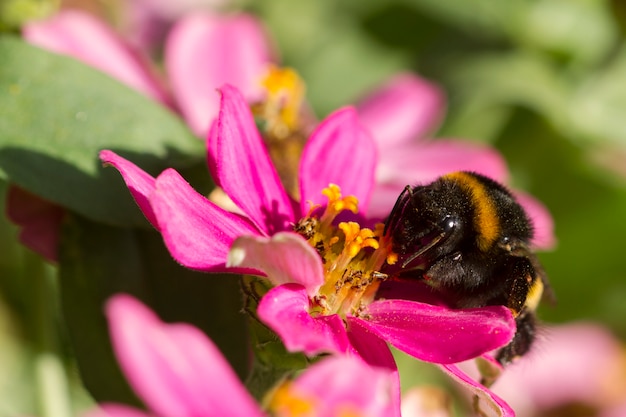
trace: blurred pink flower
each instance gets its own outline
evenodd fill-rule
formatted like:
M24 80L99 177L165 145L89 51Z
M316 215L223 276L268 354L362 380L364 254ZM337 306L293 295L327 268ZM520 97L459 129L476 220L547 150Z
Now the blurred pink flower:
M600 416L625 415L619 414L617 410L626 410L626 359L622 344L606 329L594 323L574 323L566 325L552 326L544 329L532 352L525 358L507 369L492 387L493 391L506 400L516 410L518 417L538 417L544 415L565 415L580 410L587 410L588 415Z
M53 262L57 261L57 249L59 241L59 232L64 215L64 209L16 186L11 185L8 190L6 198L6 213L9 220L20 227L18 238L25 246L39 254L49 261Z
M231 0L179 0L175 1L167 0L128 0L119 5L122 9L122 27L126 37L135 47L145 50L157 50L162 43L173 23L187 14L198 12L204 12L211 13L228 4Z
M44 21L34 21L26 24L22 29L22 35L24 39L33 44L56 53L71 56L106 73L133 88L154 99L167 105L171 105L171 100L162 81L157 76L148 59L129 46L121 36L116 33L113 29L99 19L87 13L73 10L64 10Z
M233 87L227 85L222 88L220 117L208 140L209 166L214 178L244 215L228 212L196 192L171 168L154 179L130 162L108 150L101 153L101 160L118 168L143 213L161 233L172 256L185 267L206 271L250 272L265 276L276 286L263 297L258 308L258 316L277 333L290 351L303 351L311 356L323 352L352 353L375 365L395 369L395 364L385 341L416 357L431 362L451 363L474 357L506 344L516 329L510 311L501 306L454 311L444 307L411 300L381 300L365 303L356 311L343 306L341 312L326 314L309 310L319 299L320 288L327 283L320 254L300 235L294 232L294 226L310 212L309 207L327 206L321 191L333 183L360 203L361 209L365 213L371 190L376 160L376 148L364 129L360 126L355 111L349 108L338 110L321 123L308 139L302 155L299 176L301 201L293 201L282 186L243 95Z
M426 184L447 173L459 171L471 171L479 173L504 183L508 180L508 172L505 162L496 150L484 145L461 140L447 139L430 139L428 135L434 131L444 116L445 97L439 87L424 79L407 72L395 76L365 98L357 107L362 123L370 130L379 150L379 162L376 173L376 186L373 192L370 216L385 217L406 185ZM545 207L538 201L528 195L517 193L517 197L533 221L535 228L534 245L540 248L551 248L555 243L552 219Z
M208 13L193 13L178 20L165 39L164 59L168 83L158 77L149 60L105 23L90 14L72 10L64 10L47 20L31 22L23 27L23 37L31 43L54 52L71 56L104 72L152 98L170 107L179 109L183 117L194 132L201 137L205 136L213 119L217 116L218 102L215 90L225 83L236 85L249 100L257 99L263 91L260 82L272 60L270 46L261 24L250 15L242 14L228 16Z
M246 390L217 348L199 329L183 323L165 324L149 309L130 295L116 295L108 301L106 309L114 351L122 369L132 387L149 409L149 413L118 404L102 404L98 410L87 413L85 417L147 417L172 416L183 417L222 416L261 417L267 415ZM268 393L268 406L273 416L289 417L295 405L310 407L311 416L328 417L350 412L366 417L383 417L391 414L393 381L391 374L385 370L371 367L354 358L332 357L313 365L292 381L279 385L275 391Z
M57 53L71 56L104 72L153 99L174 110L178 109L193 131L201 137L205 137L212 120L217 116L219 104L216 89L224 83L230 83L241 89L249 100L258 99L263 90L260 81L271 60L269 43L259 22L251 16L243 14L227 16L207 13L196 13L178 20L167 38L164 55L169 85L156 72L151 62L104 22L87 13L74 10L65 10L44 21L33 21L24 26L22 32L24 39L33 44ZM20 239L23 244L52 261L56 261L57 244L59 237L61 207L34 196L27 198L9 198L7 210L11 217L22 229ZM156 8L163 9L180 7L166 4L157 0L144 0Z

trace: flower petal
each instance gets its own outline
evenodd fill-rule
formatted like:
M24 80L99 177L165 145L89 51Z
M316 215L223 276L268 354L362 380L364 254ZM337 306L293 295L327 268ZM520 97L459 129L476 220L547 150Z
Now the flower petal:
M100 152L99 156L105 165L109 164L113 166L119 171L127 185L131 194L142 211L145 216L154 227L159 231L159 226L149 199L150 194L155 190L155 179L133 163L108 150L104 150Z
M288 351L293 352L301 351L310 356L322 353L343 353L348 350L349 344L343 322L338 315L322 316L314 319L309 313L309 299L305 288L298 284L284 284L272 289L261 299L257 311L259 318L275 332L283 342Z
M512 366L508 367L493 386L493 391L508 401L520 415L538 415L547 410L561 409L567 404L583 404L600 409L610 403L614 404L626 400L626 391L623 368L623 348L620 341L607 329L591 322L577 322L564 325L542 328L541 336L535 343L531 352Z
M224 85L221 90L222 94L220 114L218 121L215 147L209 147L209 151L215 151L216 155L209 159L215 162L216 180L233 201L256 224L259 229L269 234L289 229L294 220L292 204L281 183L275 168L272 163L267 150L257 129L251 112L241 93L235 88L229 85Z
M373 191L372 199L368 213L368 217L386 218L406 185L428 184L446 173L465 170L480 173L501 182L507 181L508 173L506 164L501 155L493 149L483 145L451 140L442 140L433 142L414 144L409 144L393 149L383 149L380 153L380 160L376 173L376 185Z
M263 271L274 286L289 283L295 283L304 286L309 296L313 296L324 282L324 275L323 266L319 255L301 235L289 232L280 232L270 238L251 236L243 236L236 239L232 246L228 256L227 267L244 267Z
M357 197L361 210L366 212L374 182L374 173L377 161L377 151L375 143L359 121L356 112L353 108L345 108L336 111L325 119L311 135L303 151L300 164L300 176L301 208L303 213L307 212L309 203L325 205L326 201L321 192L325 188L331 183L340 186L343 196L352 195Z
M143 411L123 405L117 404L99 404L97 409L92 410L82 414L81 413L81 417L150 417L151 415Z
M315 400L315 415L321 417L331 417L343 415L356 415L366 417L393 416L392 389L394 377L387 369L368 366L359 359L347 356L328 357L313 365L294 380L289 388L296 397L311 398Z
M164 324L149 309L132 297L125 295L118 295L109 300L106 310L114 349L123 370L133 388L155 414L166 416L191 417L215 415L229 415L262 416L260 409L245 389L232 369L212 342L197 328L184 324Z
M399 349L421 360L438 363L454 363L475 357L504 345L510 341L517 329L510 310L505 307L497 306L458 310L405 300L379 300L369 305L364 313L369 317L362 321L363 326Z
M158 220L165 243L173 257L184 266L197 270L208 271L250 272L250 270L240 270L226 269L225 265L228 252L235 238L245 235L258 235L259 231L245 219L238 215L225 211L198 193L173 169L167 169L156 180L156 188L150 199L155 215Z
M408 145L392 149L381 150L381 157L376 176L378 182L383 183L391 182L406 185L410 185L430 183L444 174L457 171L470 171L482 174L500 182L505 182L508 177L508 171L505 161L495 149L479 144L465 142L458 140L439 140L432 142Z
M134 51L110 28L106 24L89 14L73 10L66 10L58 13L46 21L32 22L25 25L22 30L24 38L31 43L57 53L68 55L78 59L104 72L152 98L167 105L172 104L163 86L148 66L148 61Z
M555 248L557 241L554 231L554 222L548 210L540 201L529 195L516 190L514 194L517 200L525 210L531 221L534 231L534 235L531 243L535 247L542 250L549 250Z
M370 331L363 325L363 321L359 318L348 316L348 334L350 342L357 355L367 363L376 367L388 369L391 373L391 392L392 410L386 415L393 416L400 416L400 409L401 391L399 375L396 363L391 351L385 341L376 334Z
M511 407L503 400L486 387L474 380L465 373L456 365L448 364L450 365L442 365L441 369L447 373L454 379L478 397L479 401L478 407L479 406L483 416L515 417L515 413ZM488 409L484 407L488 405Z
M7 191L6 209L7 217L14 223L20 227L19 239L22 244L50 261L56 262L61 225L65 212L63 208L16 186L11 185Z
M380 149L401 145L420 138L434 130L443 117L445 102L444 94L438 86L410 73L404 73L397 75L371 94L358 105L358 112L363 123L370 131Z
M271 55L265 34L259 22L251 16L242 14L230 16L194 13L178 21L169 34L165 48L165 62L173 90L182 113L194 132L202 136L206 135L211 122L218 114L219 98L215 91L224 84L229 83L240 89L249 102L259 100L262 94L261 78L266 70Z

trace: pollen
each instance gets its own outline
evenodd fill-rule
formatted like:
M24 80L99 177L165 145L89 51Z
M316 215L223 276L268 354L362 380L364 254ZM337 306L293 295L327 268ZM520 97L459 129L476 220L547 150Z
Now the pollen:
M295 225L294 230L303 236L321 257L324 268L325 281L316 295L312 297L310 313L314 315L341 314L359 314L363 306L374 300L379 284L388 277L378 272L388 257L392 247L382 235L383 225L379 224L373 229L363 227L358 222L352 221L337 222L337 216L346 211L358 214L358 200L354 195L343 196L340 187L333 183L321 191L328 201L323 210L313 209Z

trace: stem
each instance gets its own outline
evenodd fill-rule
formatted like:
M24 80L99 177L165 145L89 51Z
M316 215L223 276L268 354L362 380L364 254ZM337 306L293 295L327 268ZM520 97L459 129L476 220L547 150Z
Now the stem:
M71 417L71 410L68 377L59 350L59 336L57 296L55 281L55 270L38 256L25 250L25 259L24 278L30 285L32 303L30 307L32 318L31 323L35 348L34 373L38 403L38 413L43 417Z

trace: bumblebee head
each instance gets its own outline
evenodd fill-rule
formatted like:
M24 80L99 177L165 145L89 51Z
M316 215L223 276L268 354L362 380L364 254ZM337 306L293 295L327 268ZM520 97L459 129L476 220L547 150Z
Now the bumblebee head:
M436 259L457 252L487 253L500 246L504 247L515 242L527 242L532 235L530 224L524 211L506 188L491 179L477 174L465 172L458 172L443 176L430 184L412 187L407 186L398 199L385 225L385 233L389 234L393 243L393 250L399 255L400 267L404 269L418 268L432 264Z

